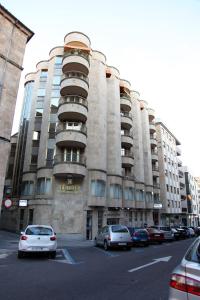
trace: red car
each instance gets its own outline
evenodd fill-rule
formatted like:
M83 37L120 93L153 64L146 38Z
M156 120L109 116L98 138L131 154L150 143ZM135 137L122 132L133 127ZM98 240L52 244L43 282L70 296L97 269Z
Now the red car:
M164 243L164 233L162 231L152 228L146 228L149 234L149 242L152 243L156 243L154 242L161 244L163 241Z

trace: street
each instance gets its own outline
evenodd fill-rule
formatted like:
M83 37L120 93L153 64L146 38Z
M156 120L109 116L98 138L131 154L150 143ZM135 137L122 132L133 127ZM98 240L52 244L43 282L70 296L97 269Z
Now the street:
M85 299L92 300L132 299L139 300L168 300L169 281L170 275L174 267L179 263L187 249L194 239L190 239L146 247L134 247L131 251L121 250L110 250L106 252L101 248L97 248L89 244L85 244L71 245L67 242L58 244L57 255L55 261L42 256L30 256L23 259L17 259L17 243L18 239L17 235L0 231L0 299L5 300L47 300Z

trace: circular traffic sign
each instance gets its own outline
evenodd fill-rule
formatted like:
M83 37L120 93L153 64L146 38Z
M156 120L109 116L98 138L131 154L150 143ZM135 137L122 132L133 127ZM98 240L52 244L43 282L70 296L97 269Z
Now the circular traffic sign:
M11 199L7 199L4 201L4 205L6 208L10 208L12 205L12 200Z

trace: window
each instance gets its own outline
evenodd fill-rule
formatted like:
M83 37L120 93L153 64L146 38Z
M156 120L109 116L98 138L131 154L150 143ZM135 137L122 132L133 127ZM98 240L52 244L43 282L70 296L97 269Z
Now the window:
M31 157L31 164L37 164L38 156L39 155L36 155L32 154Z
M110 187L110 197L113 199L119 199L123 196L122 195L121 185L117 184L111 184Z
M51 189L51 179L49 178L38 178L37 181L37 194L41 195L44 194L49 194Z
M83 123L73 122L66 122L66 129L76 130L80 131L82 124Z
M105 195L105 182L102 180L92 180L91 183L91 195L93 196L100 197L104 197Z
M136 190L136 200L139 201L143 201L144 199L144 191L142 190Z
M150 192L146 192L146 201L148 202L152 202L152 193Z
M41 70L40 77L47 77L48 73L48 70Z
M55 64L59 65L62 64L62 56L56 56L55 59Z
M61 77L59 76L54 76L53 79L53 85L60 85L60 83Z
M54 97L56 98L51 98L51 107L56 107L57 109L59 101L59 97Z
M80 162L80 151L79 149L71 148L73 149L67 148L69 149L64 149L64 161L73 162Z
M126 187L124 190L124 199L127 200L134 200L134 189L131 187Z
M37 108L36 109L36 115L34 116L38 117L42 117L43 113L43 109Z
M23 181L22 184L22 195L33 195L34 189L34 182L32 181Z
M52 98L56 97L54 98L59 98L60 96L60 90L58 89L54 89L56 90L52 90L51 95Z
M40 132L36 131L33 131L33 140L39 140L40 138Z
M154 203L159 203L160 201L160 197L158 193L156 194L155 192L154 197Z
M33 218L34 210L33 209L29 209L29 219L28 224L31 225L33 224Z
M37 94L38 97L44 97L46 93L45 89L43 88L39 88Z

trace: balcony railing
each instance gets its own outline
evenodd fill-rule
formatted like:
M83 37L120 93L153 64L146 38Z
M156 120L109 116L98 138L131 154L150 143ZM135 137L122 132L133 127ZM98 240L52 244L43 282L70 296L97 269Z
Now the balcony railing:
M132 157L133 159L134 155L132 151L126 151L123 153L121 153L121 156L124 157Z
M79 96L73 95L69 95L71 96L61 97L59 101L59 105L61 105L67 103L76 103L84 105L86 107L88 107L88 103L87 100Z
M63 163L80 164L85 165L86 163L86 157L83 155L78 155L76 154L68 156L67 154L61 154L59 155L55 155L54 158L54 165L59 163Z
M75 127L66 127L66 124L61 122L60 124L59 122L56 128L56 133L58 133L62 131L76 131L84 133L82 134L87 134L87 127L84 125L83 125L80 127L77 126L77 128Z
M74 50L69 51L71 52L65 52L65 54L63 56L63 61L65 57L74 56L80 56L84 58L89 62L87 63L90 63L89 56L89 55L79 50L80 51Z
M120 98L125 98L131 100L131 98L128 94L124 93L120 93Z
M160 189L160 184L156 183L153 183L153 188Z
M133 137L133 131L129 130L124 130L121 134L121 136L126 136Z
M69 71L71 72L66 72L64 76L63 74L61 81L68 78L76 78L84 80L88 85L89 81L88 77L84 74L83 73L74 71Z
M128 118L132 119L132 114L128 112L120 112L120 115L123 117L128 117Z
M152 171L159 171L159 167L157 166L152 166Z

